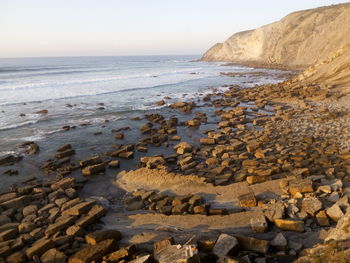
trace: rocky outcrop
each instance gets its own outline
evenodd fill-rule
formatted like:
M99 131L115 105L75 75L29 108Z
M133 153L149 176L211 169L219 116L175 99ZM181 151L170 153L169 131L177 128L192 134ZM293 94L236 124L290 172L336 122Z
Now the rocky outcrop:
M222 61L274 66L282 65L291 68L306 67L327 58L331 52L333 52L350 41L350 27L343 26L350 23L350 4L347 3L296 12L289 15L277 22L253 30L236 33L224 42L216 44L203 55L202 61Z

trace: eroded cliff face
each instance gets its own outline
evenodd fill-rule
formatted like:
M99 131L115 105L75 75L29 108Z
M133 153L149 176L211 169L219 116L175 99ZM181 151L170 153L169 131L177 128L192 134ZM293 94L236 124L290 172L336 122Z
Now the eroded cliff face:
M324 7L297 12L291 14L279 21L259 28L255 30L246 31L235 34L228 39L223 43L216 44L203 55L202 60L207 61L224 61L229 62L257 64L270 66L277 65L281 65L292 68L305 68L319 61L326 59L330 53L338 49L350 41L350 8L350 3Z
M334 52L331 53L328 58L306 69L303 73L298 76L298 80L303 82L312 83L321 83L325 85L331 86L342 87L350 87L350 42L343 46Z

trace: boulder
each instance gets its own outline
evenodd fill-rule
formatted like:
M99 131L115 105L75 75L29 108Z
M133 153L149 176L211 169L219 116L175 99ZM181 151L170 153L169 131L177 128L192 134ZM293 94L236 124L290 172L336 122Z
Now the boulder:
M212 253L218 257L218 258L223 257L227 255L231 255L236 253L238 250L239 245L238 240L234 237L227 234L221 234L216 241Z

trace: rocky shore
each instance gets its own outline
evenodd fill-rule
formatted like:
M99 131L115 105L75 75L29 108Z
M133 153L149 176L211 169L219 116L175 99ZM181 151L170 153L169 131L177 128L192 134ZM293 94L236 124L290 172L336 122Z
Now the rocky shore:
M340 242L348 238L349 214L350 181L349 108L339 102L347 95L326 86L314 84L304 85L295 80L287 80L281 83L248 88L229 86L226 92L217 91L191 102L178 102L167 106L175 115L167 118L156 112L129 121L139 123L139 131L134 131L129 127L118 127L111 131L115 141L108 152L102 152L82 159L67 135L67 144L61 146L44 162L37 163L38 168L47 175L45 179L32 178L0 194L0 262L14 263L29 262L64 262L79 263L102 262L162 262L292 262L307 252L318 257L327 250L318 249L317 243L341 238ZM115 173L115 187L123 194L122 198L109 200L92 196L82 197L83 186L92 178L103 175L107 170ZM25 150L25 157L11 155L0 158L0 165L6 169L4 176L16 175L16 165L26 162L27 155L43 155L39 143L27 142L22 145ZM129 144L125 139L131 131L139 133L139 139ZM119 168L122 163L129 163L133 168L123 171ZM308 255L297 262L317 262ZM334 231L342 232L335 239ZM348 249L344 242L341 251ZM167 104L165 98L159 104Z

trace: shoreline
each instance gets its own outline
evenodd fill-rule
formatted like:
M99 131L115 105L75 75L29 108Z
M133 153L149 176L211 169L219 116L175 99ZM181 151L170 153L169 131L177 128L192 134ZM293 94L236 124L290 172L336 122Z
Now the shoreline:
M316 237L336 223L328 210L343 197L342 188L348 186L346 182L337 188L333 188L346 170L349 146L340 143L346 136L347 125L343 122L349 115L344 108L319 108L324 100L331 102L340 96L316 85L311 93L287 80L281 83L241 89L231 85L226 92L215 92L193 102L178 102L165 109L169 112L166 118L156 112L145 117L142 121L134 120L135 125L131 129L117 130L112 133L108 152L95 152L99 157L88 159L92 155L75 157L74 147L66 146L58 152L56 146L44 154L52 156L56 153L57 158L46 162L41 158L44 170L61 178L58 183L29 181L26 186L0 196L1 215L11 234L3 238L7 245L0 257L8 257L15 252L25 261L35 256L43 261L51 255L45 252L56 247L55 254L72 262L90 262L83 256L94 247L87 246L83 235L101 228L116 228L123 236L120 242L124 245L137 244L137 251L129 251L125 257L128 261L151 262L151 254L156 257L167 256L173 244L182 244L184 248L195 245L193 259L202 257L202 262L213 262L213 258L235 255L241 258L284 258L285 262L292 262L303 248L316 244ZM93 179L107 176L98 174L106 170L119 176L108 176L112 195L90 201L89 191L95 188L95 192L106 192L106 181ZM165 250L152 251L153 243L170 236L176 240L157 244ZM46 244L33 252L27 248L35 239ZM114 241L107 250L93 260L98 260L116 250ZM13 240L30 235L31 239L14 248ZM79 223L90 217L102 220L105 224L89 222L90 226ZM30 224L28 220L33 215L41 215L43 222ZM74 249L57 245L65 238L74 245ZM114 232L109 238L107 232L101 232L105 241L121 234ZM14 196L22 201L16 201L17 209L13 212L7 202L13 205ZM124 162L130 162L130 172L121 172ZM216 238L221 234L221 238L230 240L229 244L219 244ZM138 132L137 125L142 133L137 137L128 138L129 132ZM315 191L321 186L329 186L330 192ZM82 173L90 174L86 177L78 176L76 180L66 179ZM233 251L235 241L241 245L238 253ZM39 212L43 207L50 206L49 214ZM82 178L91 178L82 189ZM69 218L63 213L62 206L67 206ZM149 158L139 160L148 149ZM318 215L322 210L324 215L322 225ZM339 198L334 202L328 200L331 195ZM310 186L306 191L300 184ZM328 162L337 166L332 170ZM328 130L329 125L335 127L333 131ZM305 205L310 198L314 203ZM184 243L194 235L189 244ZM31 248L39 246L37 241ZM78 193L82 200L76 200ZM328 151L322 150L325 144ZM219 225L222 219L224 227ZM219 248L225 252L217 252ZM148 249L147 254L142 248ZM28 199L33 199L30 205Z

